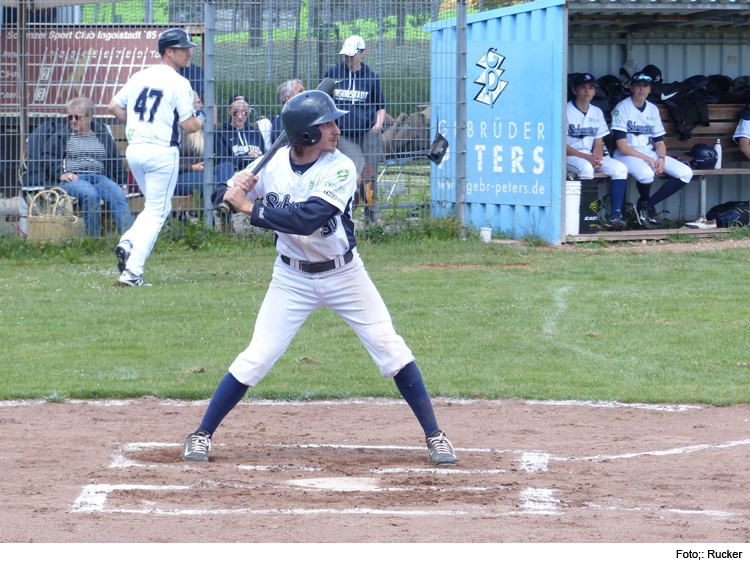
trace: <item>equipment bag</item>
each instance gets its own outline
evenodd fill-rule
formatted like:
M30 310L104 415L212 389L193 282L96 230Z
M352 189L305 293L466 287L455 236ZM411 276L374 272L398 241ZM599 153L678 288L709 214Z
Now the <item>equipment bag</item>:
M721 204L715 206L708 211L706 215L706 220L716 220L717 227L726 228L733 226L745 226L750 224L750 202L746 201L732 201Z

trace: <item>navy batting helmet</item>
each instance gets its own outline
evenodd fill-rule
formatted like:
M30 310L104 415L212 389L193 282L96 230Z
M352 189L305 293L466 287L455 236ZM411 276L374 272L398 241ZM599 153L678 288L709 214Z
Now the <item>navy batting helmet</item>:
M197 45L191 41L188 35L184 30L177 28L173 28L165 31L160 34L158 40L158 51L162 56L167 48L179 49L181 48L185 49L193 47Z
M291 145L296 146L313 146L321 140L321 131L317 126L339 118L349 112L339 110L329 95L321 91L312 90L296 95L285 104L281 114L281 118L284 130Z
M705 170L714 169L718 158L717 152L711 147L705 144L697 144L692 147L690 151L685 153L685 154L693 159L690 163L691 168Z

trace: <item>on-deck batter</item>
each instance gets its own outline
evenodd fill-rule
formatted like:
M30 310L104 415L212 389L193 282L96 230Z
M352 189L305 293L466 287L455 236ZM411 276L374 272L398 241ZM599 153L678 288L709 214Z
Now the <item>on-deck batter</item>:
M457 462L452 445L437 423L430 398L412 353L394 329L388 310L366 271L356 248L352 213L357 174L353 162L336 149L340 132L335 121L346 113L338 109L326 93L315 90L295 95L282 110L282 122L291 146L279 150L258 177L247 169L234 176L224 197L238 211L249 215L251 224L276 231L278 253L270 286L258 314L251 343L234 361L216 389L198 429L187 437L182 454L184 460L207 462L213 433L227 414L241 399L249 387L257 384L285 351L301 326L315 309L325 306L333 309L352 327L385 377L393 377L400 392L410 406L425 432L429 458L436 465L451 465ZM262 204L254 205L255 199L262 199Z
M202 128L206 113L194 110L192 89L187 79L178 74L178 70L189 65L195 44L191 42L186 32L180 29L170 29L159 35L158 48L162 59L161 63L134 74L122 89L116 93L109 105L109 111L125 124L128 143L126 154L129 166L145 198L144 209L129 230L123 234L115 251L120 272L119 283L125 286L149 286L142 277L146 259L150 255L159 233L172 207L172 200L179 172L179 150L178 123L186 133L193 133Z

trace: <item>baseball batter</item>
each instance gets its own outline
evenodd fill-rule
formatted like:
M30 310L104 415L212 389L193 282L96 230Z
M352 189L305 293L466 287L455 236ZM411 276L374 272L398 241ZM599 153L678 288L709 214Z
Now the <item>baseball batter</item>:
M179 172L179 155L178 123L186 133L193 133L202 128L206 113L194 110L192 89L187 79L178 74L178 70L189 65L195 44L191 42L186 32L180 29L170 29L159 35L158 48L162 59L161 63L134 74L122 89L116 93L109 105L109 111L125 124L128 143L126 155L129 166L145 198L145 207L131 228L123 234L115 251L120 273L118 283L124 286L148 286L143 277L145 262L152 250L159 233L171 210L172 200Z
M740 149L748 160L750 160L750 105L749 105L740 112L740 119L732 139L737 143Z
M628 171L624 164L608 156L602 139L610 133L605 121L603 111L590 103L596 94L597 84L595 77L589 73L573 75L573 91L575 98L567 103L567 172L575 173L580 180L592 180L595 172L603 172L611 178L610 193L611 213L606 222L607 229L618 231L624 230L628 227L621 214L621 210L626 190Z
M614 158L625 164L629 172L637 181L636 185L640 196L636 208L636 213L640 224L648 229L658 228L661 222L656 210L655 206L685 186L692 178L693 173L690 167L678 160L668 156L664 138L665 130L661 121L658 108L647 100L653 81L651 76L643 72L637 72L631 79L631 96L618 104L612 112L612 129L616 145ZM672 177L664 183L654 195L650 197L650 189L655 177L662 174Z
M326 93L314 90L294 96L282 109L282 123L291 145L278 151L258 177L245 169L230 179L224 198L238 211L249 215L252 224L275 231L278 255L269 288L258 314L250 345L236 358L216 389L198 429L187 437L182 454L183 460L207 462L213 433L227 414L241 399L249 387L257 384L283 354L299 329L313 311L321 306L333 309L352 327L385 377L393 377L398 388L418 419L425 433L429 459L436 465L451 465L457 462L452 444L438 426L430 399L412 353L394 329L388 310L367 273L356 249L352 213L357 174L353 162L336 149L340 132L335 121L346 113L338 109Z

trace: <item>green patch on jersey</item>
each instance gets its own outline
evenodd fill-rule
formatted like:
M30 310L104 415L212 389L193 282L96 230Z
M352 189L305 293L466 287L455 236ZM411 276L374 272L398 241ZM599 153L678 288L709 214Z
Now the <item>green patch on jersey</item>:
M337 178L342 182L346 181L349 178L350 172L348 169L341 169L343 170L339 170L336 174Z

